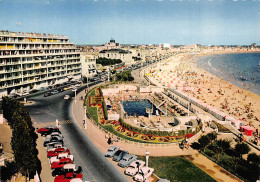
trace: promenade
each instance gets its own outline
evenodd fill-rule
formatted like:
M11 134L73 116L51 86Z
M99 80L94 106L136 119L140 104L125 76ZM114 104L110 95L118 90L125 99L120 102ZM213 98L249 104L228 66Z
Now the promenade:
M144 156L147 149L150 152L150 156L184 156L193 163L217 181L241 181L241 180L216 164L199 153L191 148L183 150L179 148L178 144L170 145L159 145L153 144L155 145L144 144L131 142L124 140L123 141L119 140L118 142L114 142L113 145L118 145L121 149L129 151L132 154ZM87 126L85 130L83 123L84 118L85 120L84 114L83 101L79 100L81 96L85 97L85 92L83 91L77 94L76 101L77 102L73 101L73 116L76 123L83 131L86 135L93 143L98 149L104 153L106 152L109 146L107 143L107 138L105 137L106 133L96 126L90 119L86 118ZM116 165L122 173L125 169L121 168ZM115 136L110 135L115 139ZM133 179L129 177L129 180Z

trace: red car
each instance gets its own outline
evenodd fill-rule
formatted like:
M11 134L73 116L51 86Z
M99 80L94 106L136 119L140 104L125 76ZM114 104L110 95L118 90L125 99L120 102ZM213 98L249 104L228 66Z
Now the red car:
M69 158L63 158L59 160L60 161L54 162L51 164L51 169L62 168L64 165L69 164L73 164L73 161Z
M82 181L83 175L82 173L77 174L75 173L68 173L65 175L60 175L55 177L54 182L69 182L73 179L78 178L80 178Z
M62 147L60 148L56 148L55 150L51 151L48 152L47 155L48 158L52 157L57 156L61 153L66 153L70 154L70 150L67 148Z
M53 132L59 132L60 134L59 128L53 126L42 128L41 128L36 131L39 133L43 136L45 136Z

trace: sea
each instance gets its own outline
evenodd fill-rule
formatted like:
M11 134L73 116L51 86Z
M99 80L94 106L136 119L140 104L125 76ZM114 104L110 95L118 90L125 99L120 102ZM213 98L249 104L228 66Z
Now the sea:
M211 55L200 57L196 59L196 63L202 68L207 71L215 75L220 78L222 78L235 85L239 87L250 91L260 95L260 53L234 53L230 54L219 54Z

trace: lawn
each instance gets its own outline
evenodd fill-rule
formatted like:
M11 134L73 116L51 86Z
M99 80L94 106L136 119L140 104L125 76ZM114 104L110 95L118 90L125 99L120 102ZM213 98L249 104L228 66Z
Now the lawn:
M208 175L203 171L195 165L183 157L149 157L149 167L151 167L155 169L155 174L161 178L165 178L171 181L172 182L176 181L181 182L207 182L216 181ZM144 161L145 161L145 156L139 156L138 158Z
M89 107L88 110L88 112L91 118L95 120L93 121L96 121L97 124L98 122L97 108L95 107Z

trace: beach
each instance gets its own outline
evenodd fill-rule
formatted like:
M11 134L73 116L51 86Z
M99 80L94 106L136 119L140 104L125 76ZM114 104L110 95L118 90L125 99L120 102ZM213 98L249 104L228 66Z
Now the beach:
M163 85L163 86L177 89L187 93L191 97L193 97L209 105L213 108L215 108L227 114L227 116L230 116L242 121L243 125L250 125L254 127L259 130L260 126L260 96L254 93L234 85L229 82L210 73L200 67L196 63L196 59L201 56L206 56L210 54L192 55L186 55L180 54L165 62L165 64L155 68L150 71L152 73L148 76L152 79L150 80ZM217 54L228 54L225 52L220 52Z

